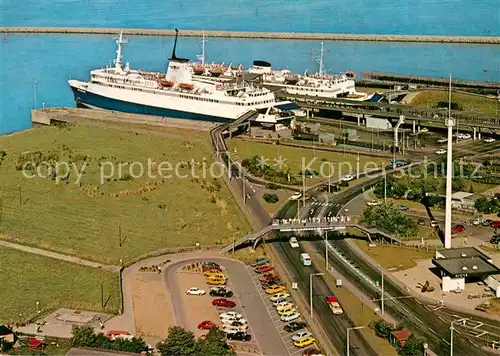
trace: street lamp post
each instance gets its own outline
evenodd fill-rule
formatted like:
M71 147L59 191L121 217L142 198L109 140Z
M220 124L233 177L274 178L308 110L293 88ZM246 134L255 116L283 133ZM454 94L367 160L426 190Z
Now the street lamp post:
M312 283L313 278L311 277L316 276L322 276L326 274L324 273L312 273L314 274L310 274L310 311L310 315L312 319L313 317L313 281Z
M33 88L34 104L34 109L38 108L37 107L37 84L40 83L36 80L34 80L33 83Z
M349 331L352 330L356 330L365 328L365 326L358 326L354 327L348 328L346 330L347 335L346 342L346 355L348 356L350 355L349 338Z
M468 319L471 319L469 318L462 318L462 319L451 321L450 326L450 356L453 356L453 331L455 330L454 327L454 323L459 322L461 322L465 324Z
M328 256L328 232L329 231L325 230L325 253L326 271L328 272L329 267Z

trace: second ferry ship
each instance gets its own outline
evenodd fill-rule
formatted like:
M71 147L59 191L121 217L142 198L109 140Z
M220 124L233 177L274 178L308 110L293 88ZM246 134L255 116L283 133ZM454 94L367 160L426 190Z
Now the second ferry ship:
M217 122L225 122L234 120L250 110L256 110L269 117L286 117L287 111L298 107L289 101L277 102L274 93L265 88L259 88L242 80L229 83L218 83L207 79L193 78L188 59L176 57L176 50L178 32L177 28L172 54L166 73L150 72L130 69L129 62L123 69L121 60L122 44L127 43L123 38L122 32L117 40L117 55L114 61L114 66L90 71L90 82L74 80L68 82L74 94L75 100L78 106L175 118L193 119Z

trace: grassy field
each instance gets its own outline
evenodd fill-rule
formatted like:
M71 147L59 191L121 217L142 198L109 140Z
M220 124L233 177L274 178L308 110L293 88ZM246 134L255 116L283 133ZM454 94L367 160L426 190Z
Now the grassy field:
M492 99L481 96L464 93L452 93L452 102L459 104L462 108L463 111L469 111L473 110L484 114L495 115L495 105L496 107L495 99ZM410 104L412 106L427 108L425 107L433 108L437 107L438 102L442 101L444 102L448 102L448 93L444 91L424 90L418 93L413 99Z
M423 250L418 251L414 249L397 247L398 246L378 245L374 248L369 248L368 244L364 241L355 240L355 243L368 255L383 267L387 269L394 268L397 270L402 270L411 268L416 266L415 260L430 258L434 257L434 252L431 250L427 251Z
M289 168L291 174L299 175L305 167L317 171L321 176L321 167L323 166L323 174L326 179L330 173L330 163L333 163L333 177L338 178L343 175L356 171L356 162L357 156L353 154L344 154L336 152L329 152L278 145L246 141L236 139L228 142L228 148L236 158L242 159L249 158L256 156L262 157L267 160L267 164L274 168L286 172ZM381 166L386 160L376 157L372 157L360 155L360 171L367 169L372 169ZM275 160L278 156L282 157L283 164L281 167L275 166Z
M103 284L104 296L105 301L109 298L105 312L116 312L120 306L119 276L102 270L86 267L6 248L0 248L0 255L2 279L2 284L0 290L0 324L4 322L14 323L24 321L35 315L37 311L35 302L39 301L39 309L44 312L61 307L65 307L88 310L103 311L101 307L101 283Z
M2 210L0 227L3 238L18 242L106 263L118 264L121 258L125 262L154 250L164 248L228 242L236 230L242 234L251 230L222 179L212 179L209 169L204 180L201 161L206 157L207 165L211 162L207 133L156 128L149 130L128 131L76 125L67 128L51 127L30 130L19 134L0 137L0 149L7 153L0 165ZM59 182L38 177L35 171L28 171L36 177L27 179L18 168L30 161L71 162L80 170L87 163L81 181L77 184L77 175L73 170L67 180ZM105 176L111 176L111 166L115 167L114 175L101 183L101 169ZM175 175L175 168L183 177ZM162 177L159 173L160 168L164 168ZM140 176L141 162L144 174ZM194 159L194 164L184 163ZM123 168L119 175L119 163Z

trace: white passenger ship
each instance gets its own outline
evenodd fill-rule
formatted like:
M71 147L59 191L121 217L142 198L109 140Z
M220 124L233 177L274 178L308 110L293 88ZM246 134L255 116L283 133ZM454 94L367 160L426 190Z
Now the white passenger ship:
M328 98L343 98L353 100L369 100L372 95L356 91L355 86L355 80L345 73L338 75L326 74L324 67L323 58L325 53L323 42L321 42L320 54L316 59L319 65L319 72L315 73L307 73L307 71L302 75L297 74L287 70L273 70L271 64L265 61L259 60L254 61L252 66L247 73L261 76L263 86L273 90L277 90L281 89L292 95L298 95ZM202 45L202 54L198 56L199 62L191 62L190 67L196 77L207 77L220 82L244 76L244 67L240 64L239 66L210 63L205 63L205 39L203 36Z
M284 111L298 107L290 102L276 102L275 96L269 89L254 87L251 83L247 83L241 80L231 83L217 83L211 80L193 78L188 59L176 57L176 50L178 33L177 29L171 58L169 60L167 73L150 72L130 69L129 62L122 69L122 44L127 43L121 33L117 41L117 55L114 61L114 66L90 71L90 82L74 80L68 82L73 92L78 106L176 118L194 119L218 122L223 122L235 120L246 112L252 109L265 113L283 117Z

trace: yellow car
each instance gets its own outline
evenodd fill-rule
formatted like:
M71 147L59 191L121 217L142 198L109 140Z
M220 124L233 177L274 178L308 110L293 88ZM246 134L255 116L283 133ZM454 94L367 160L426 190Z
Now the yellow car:
M219 278L209 277L207 281L207 284L212 285L225 285L226 283L226 279L222 278Z
M304 338L294 341L294 346L301 348L308 346L314 343L315 342L315 338L311 337L308 337Z
M207 277L219 275L224 275L220 270L212 269L211 269L203 272L203 275Z
M286 290L285 286L281 285L275 285L277 286L272 286L266 289L265 288L265 293L268 294L273 294L285 291Z
M281 315L282 315L287 312L293 313L296 312L296 308L292 305L285 307L279 310L278 309L278 314Z

